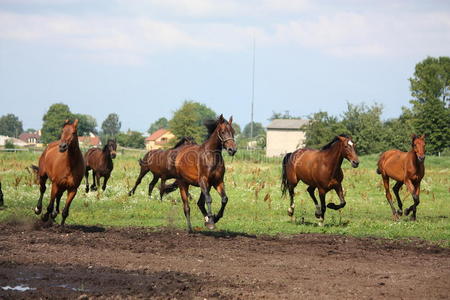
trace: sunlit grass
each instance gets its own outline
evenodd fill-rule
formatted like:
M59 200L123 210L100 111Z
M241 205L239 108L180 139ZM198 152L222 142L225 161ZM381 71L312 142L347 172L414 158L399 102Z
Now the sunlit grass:
M345 178L343 184L345 191L347 206L339 211L327 210L324 227L319 227L314 216L314 207L312 201L306 191L306 186L300 183L296 189L296 197L295 222L291 221L287 214L289 199L281 197L280 184L281 160L274 159L269 162L259 163L226 158L227 169L225 183L229 201L224 217L217 225L217 229L252 234L324 233L360 236L374 236L390 238L419 238L434 241L442 245L450 246L450 158L426 157L426 174L422 184L421 201L417 212L418 222L411 222L406 216L397 222L392 220L390 208L385 198L380 176L375 173L377 155L360 157L360 168L352 169L347 161L343 163ZM151 179L151 174L147 175L132 197L127 196L139 173L138 159L143 153L136 153L120 155L115 159L115 167L106 191L86 194L84 190L84 180L72 205L67 223L74 224L113 226L143 226L147 227L168 226L184 229L186 225L180 198L178 191L166 196L163 201L159 201L159 192L155 189L150 200L147 194L148 183ZM26 168L32 163L37 164L38 154L26 153L0 153L0 177L5 197L6 209L0 211L0 221L15 216L29 216L37 219L32 210L36 204L40 189L34 182L34 177ZM191 218L193 226L206 230L203 226L203 219L196 205L200 189L191 186ZM401 194L405 207L412 205L412 198L403 187ZM214 212L220 208L220 198L216 192L212 190ZM327 202L331 201L338 202L338 196L332 191L327 194ZM44 202L44 210L48 202L49 192L48 188Z

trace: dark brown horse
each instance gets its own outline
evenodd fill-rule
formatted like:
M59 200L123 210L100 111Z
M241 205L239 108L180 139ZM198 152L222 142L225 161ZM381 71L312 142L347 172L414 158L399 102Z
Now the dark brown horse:
M201 192L200 197L197 203L205 219L205 225L212 230L223 215L228 199L226 194L223 180L225 172L225 167L222 155L222 149L226 149L229 155L233 156L237 152L234 136L234 131L232 127L232 116L228 122L221 115L217 120L204 123L208 130L209 136L207 140L201 145L189 145L182 148L176 157L175 165L177 176L177 182L183 202L184 213L187 221L188 230L192 233L192 228L190 220L190 210L188 198L190 185L201 187ZM212 200L210 194L211 187L214 187L221 196L221 207L217 215L213 215L211 209L211 204ZM207 206L207 211L205 208L205 201Z
M103 149L96 148L92 148L87 151L84 156L85 164L86 193L89 192L89 187L88 180L89 170L92 170L93 183L91 186L91 190L93 191L97 190L97 185L100 186L100 178L103 177L104 179L102 188L103 192L106 188L107 182L110 177L111 173L113 169L113 160L116 156L117 145L115 140L109 139Z
M46 188L46 183L47 179L51 180L52 184L50 200L47 211L42 217L42 221L47 221L50 215L54 220L59 212L59 206L60 200L64 192L67 191L67 200L62 215L61 225L64 225L65 221L69 214L70 205L76 194L84 173L85 168L84 163L83 156L80 150L78 142L77 130L78 120L75 120L72 125L67 119L63 127L60 140L49 144L40 157L39 162L39 167L33 166L33 168L37 173L40 186L40 196L35 209L35 214L40 214L42 209L42 201ZM54 203L56 199L56 208L54 208Z
M134 194L137 187L141 182L143 177L150 171L153 175L153 180L149 183L148 192L150 198L153 189L159 179L161 178L160 197L161 201L164 194L173 191L178 187L176 183L166 186L164 181L176 177L175 166L175 158L180 149L186 145L196 144L192 137L182 137L173 148L166 150L159 149L148 151L143 158L139 160L140 169L140 173L133 188L132 188L128 194L130 196Z
M4 205L4 201L3 194L1 186L1 181L0 184L0 207Z
M346 204L341 183L344 177L341 167L344 158L350 161L354 168L358 167L359 160L355 150L355 145L349 136L342 134L337 136L320 150L307 149L305 148L296 150L295 152L286 154L283 160L282 167L282 192L284 196L288 190L290 197L290 206L288 210L289 216L293 217L294 213L294 189L300 180L304 182L308 186L307 190L311 197L316 207L315 215L319 220L319 225L323 225L326 207L336 210L343 208ZM335 190L340 200L340 204L329 203L326 206L325 199L326 193L333 189ZM320 207L314 193L316 188L319 190Z
M399 150L389 150L381 154L378 164L377 173L381 174L383 181L387 199L391 207L394 219L397 220L402 214L402 203L398 192L404 183L414 199L414 204L405 210L405 215L409 215L410 212L412 212L411 220L416 220L416 209L419 204L420 184L425 172L424 159L425 161L425 136L423 135L419 137L414 134L412 137L412 146L410 152L403 152ZM399 209L397 211L393 205L392 196L389 190L389 177L397 181L393 188L394 193L396 197Z

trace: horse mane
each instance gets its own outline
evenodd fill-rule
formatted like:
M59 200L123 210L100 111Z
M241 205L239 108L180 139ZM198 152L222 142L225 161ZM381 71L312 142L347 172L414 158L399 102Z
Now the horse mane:
M182 145L183 145L187 142L189 142L193 144L196 144L195 140L193 140L195 139L189 136L184 136L175 144L176 145L171 148L174 149L175 149L181 146Z
M321 150L326 150L330 148L331 148L331 147L335 142L339 141L339 137L343 137L348 139L351 137L346 134L340 134L339 136L335 136L332 141L322 147Z
M208 132L207 139L210 137L217 127L219 123L219 120L215 120L209 119L210 120L205 120L203 124L207 129Z

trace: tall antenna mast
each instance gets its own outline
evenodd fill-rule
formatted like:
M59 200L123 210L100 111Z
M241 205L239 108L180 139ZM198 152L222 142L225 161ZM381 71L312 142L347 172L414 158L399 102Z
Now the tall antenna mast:
M254 138L253 137L254 116L254 96L255 70L255 37L253 34L253 56L252 75L252 89L251 108L251 121L250 126L251 124L250 131L250 139Z

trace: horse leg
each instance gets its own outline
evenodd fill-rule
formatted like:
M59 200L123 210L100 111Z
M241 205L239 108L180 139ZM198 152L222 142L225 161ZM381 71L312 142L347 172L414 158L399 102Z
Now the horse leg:
M189 233L191 233L193 232L192 227L190 220L190 210L188 197L188 193L189 185L182 183L184 184L179 184L180 193L183 203L183 207Z
M206 215L207 217L207 212L205 206L205 197L203 193L201 191L199 199L197 202L197 205L202 213L205 219Z
M102 185L102 190L105 191L107 185L107 181L109 180L110 175L105 175L104 178L103 187Z
M86 167L85 171L85 175L86 185L85 192L88 193L89 191L89 185L88 181L89 173L90 168L88 167Z
M319 189L319 195L321 206L321 216L320 216L318 225L321 226L325 225L324 224L324 218L326 210L326 203L325 199L326 191L321 189Z
M342 186L339 182L339 184L334 187L336 188L334 188L340 200L340 204L338 205L337 205L333 203L332 202L327 204L327 207L331 209L337 210L342 208L345 207L346 203L344 197L343 188L342 190Z
M160 177L154 174L153 173L153 178L151 182L149 183L148 190L148 195L150 199L152 191L154 188L154 187L160 178Z
M399 195L399 191L403 184L404 183L400 181L396 181L398 182L394 185L393 190L396 197L399 209L397 211L398 215L401 216L402 216L403 212L402 206L403 208L402 202Z
M137 187L141 182L143 177L149 172L149 169L146 169L141 167L140 173L133 188L132 188L128 194L130 196L134 194Z
M228 198L225 191L224 183L222 182L221 182L214 187L221 197L221 207L217 215L214 215L214 223L217 223L223 216L224 211L228 201Z
M383 182L385 190L386 197L391 208L394 220L398 220L399 219L399 215L398 215L396 210L393 204L392 197L392 196L389 189L389 177L387 176L383 176Z
M206 178L202 178L199 183L201 190L201 191L204 195L207 208L207 215L205 218L205 226L210 229L214 229L215 228L214 223L214 218L212 212L211 206L212 202L212 199L210 195L210 191L211 187L209 186L208 181Z
M50 216L53 220L56 219L56 218L59 213L60 201L64 191L62 190L61 190L57 193L56 198L56 206L54 210L53 211Z
M413 183L410 181L406 181L405 183L413 198L414 202L415 203L405 210L405 214L407 217L412 210L411 220L414 221L416 220L416 209L420 202L419 198L420 188L420 184L416 185L418 186L416 188Z
M165 179L161 179L160 192L160 201L162 201L163 196L166 190Z
M321 207L320 207L315 195L314 192L316 188L313 186L309 186L307 189L308 192L314 203L316 209L315 211L315 215L318 220L321 216Z
M92 189L96 191L97 191L100 186L101 182L100 184L100 180L101 176L99 172L96 172L95 174L96 180L94 184L95 185L95 189Z
M42 209L42 201L44 194L46 190L46 182L48 177L45 175L39 177L40 191L40 195L38 200L37 205L34 210L35 214L39 215L41 213Z
M97 189L96 183L96 179L99 178L95 175L97 175L95 171L96 170L92 170L93 184L91 185L91 189L92 191L96 191ZM98 185L98 182L97 183Z
M288 209L288 216L290 216L292 221L294 221L294 212L295 206L294 202L295 190L294 192L295 186L291 184L288 184L288 188L290 200L290 205Z
M56 183L52 183L51 194L49 203L47 207L47 211L42 217L42 221L47 222L51 213L53 212L54 207L54 203L57 196L60 192L58 187Z
M64 226L66 218L67 218L69 214L69 210L71 203L75 196L77 192L77 191L76 187L75 189L68 190L66 202L65 206L62 213L62 217L61 226Z

